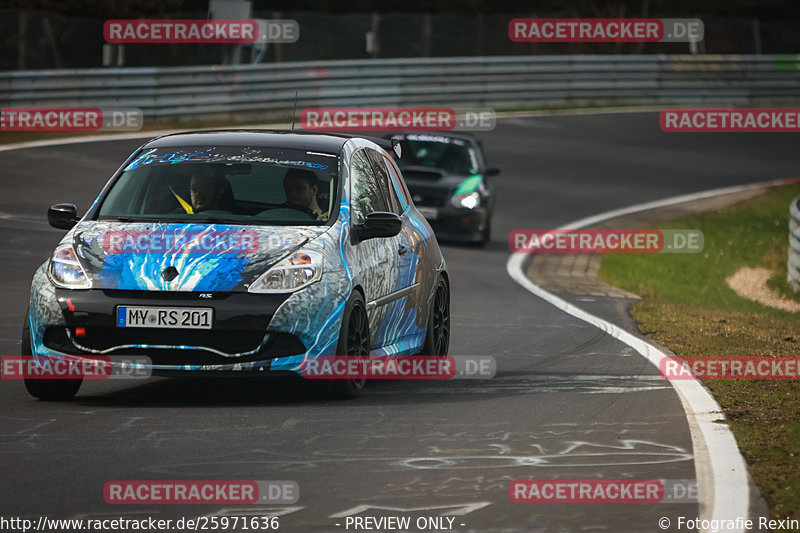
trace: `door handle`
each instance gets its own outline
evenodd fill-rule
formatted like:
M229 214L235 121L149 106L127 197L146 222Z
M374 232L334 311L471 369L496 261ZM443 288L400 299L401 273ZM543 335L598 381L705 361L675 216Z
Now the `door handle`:
M398 253L399 255L403 255L409 251L409 247L404 244L400 244L398 248Z

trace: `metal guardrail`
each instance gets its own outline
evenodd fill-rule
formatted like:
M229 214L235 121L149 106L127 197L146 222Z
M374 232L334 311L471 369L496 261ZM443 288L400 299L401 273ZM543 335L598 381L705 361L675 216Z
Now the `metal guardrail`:
M800 195L792 200L790 207L789 234L789 244L787 269L788 273L788 279L790 283L796 291L800 291Z
M219 66L23 71L0 72L0 107L49 106L140 107L146 119L164 119L203 115L226 117L256 114L258 119L288 117L298 91L297 110L310 106L402 105L435 105L488 107L498 109L614 104L683 105L785 105L800 102L799 55L775 56L595 55L571 56L545 56L464 57L296 62L238 66Z

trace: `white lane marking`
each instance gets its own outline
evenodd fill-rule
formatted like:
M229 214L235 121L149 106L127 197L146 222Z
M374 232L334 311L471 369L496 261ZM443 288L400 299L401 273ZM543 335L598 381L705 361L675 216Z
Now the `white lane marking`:
M726 423L720 406L700 381L690 380L669 380L681 400L695 445L695 466L702 497L699 508L701 518L712 520L730 520L735 522L737 517L748 518L750 513L749 486L746 465L730 429ZM535 284L524 273L524 261L526 254L512 253L507 262L507 272L511 278L530 292L569 314L595 326L609 335L630 346L658 368L660 360L669 356L658 347L635 336L610 322L589 313ZM786 179L721 188L669 198L605 212L564 225L556 229L577 229L620 216L672 205L786 183ZM732 529L732 533L743 533L744 529Z
M692 193L644 203L605 212L578 220L562 226L556 229L579 229L614 218L658 208L676 205L692 201L711 198L719 196L791 183L800 180L800 178L788 178L713 189L696 193ZM515 255L526 255L524 254L511 254Z
M285 516L302 510L306 507L300 506L288 506L284 507L278 506L270 506L264 507L257 504L245 507L227 507L218 509L201 516L202 517L210 518L214 516L243 516L262 517L269 518Z
M343 518L355 515L371 509L376 510L399 512L414 512L452 509L452 511L445 513L441 513L441 516L462 516L485 507L491 505L491 502L478 502L474 503L426 506L418 507L393 507L367 504L359 505L341 512L330 515L329 518Z
M98 520L120 518L120 512L105 512L97 513L91 512L74 514L68 517L67 520L71 519L76 520L84 519L85 520ZM161 511L153 509L149 510L142 510L138 511L134 510L130 511L125 511L124 515L125 517L134 516L150 516L159 515Z

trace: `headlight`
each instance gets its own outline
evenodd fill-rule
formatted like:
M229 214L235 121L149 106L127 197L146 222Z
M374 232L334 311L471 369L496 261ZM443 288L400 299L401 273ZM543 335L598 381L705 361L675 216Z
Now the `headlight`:
M476 192L465 194L460 194L454 195L451 199L451 204L458 208L475 209L480 203L480 195Z
M51 259L49 267L50 280L58 287L68 289L88 289L92 287L89 279L82 267L72 246L67 244L57 247Z
M315 252L297 252L278 263L262 275L248 288L248 292L255 293L282 293L293 292L305 287L319 280L322 274L323 264L321 255Z

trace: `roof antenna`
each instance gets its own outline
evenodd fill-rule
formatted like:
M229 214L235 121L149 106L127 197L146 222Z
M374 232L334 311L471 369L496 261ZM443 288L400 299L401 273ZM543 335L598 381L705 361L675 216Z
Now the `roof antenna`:
M294 104L292 116L292 120L291 131L294 131L295 123L296 108L298 95L298 90L296 90Z

